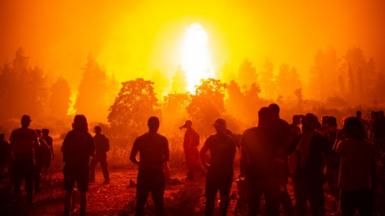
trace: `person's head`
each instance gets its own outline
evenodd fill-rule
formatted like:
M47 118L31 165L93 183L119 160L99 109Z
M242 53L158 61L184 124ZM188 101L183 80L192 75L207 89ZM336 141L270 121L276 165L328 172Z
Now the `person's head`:
M48 136L50 131L48 130L50 129L44 128L42 129L42 133L44 136Z
M326 124L328 128L337 128L337 120L335 116L329 116L326 120Z
M356 117L358 118L362 118L362 113L359 109L357 112L356 110Z
M74 130L82 131L84 132L88 132L88 123L86 117L83 115L79 114L74 117L74 120L72 125Z
M40 137L41 137L42 133L43 132L39 129L36 129L35 131L37 136Z
M271 123L272 117L272 113L271 109L270 109L266 107L262 107L259 111L258 114L258 126L261 127L267 126Z
M301 116L299 115L294 115L292 119L292 124L295 125L299 125L301 122Z
M29 115L23 115L21 118L21 126L24 128L28 128L30 124L31 120L31 119Z
M270 104L268 107L271 111L273 119L274 118L279 118L280 112L280 108L278 104L272 103L274 104Z
M102 130L103 129L99 126L95 126L94 128L94 132L97 134L101 134Z
M305 115L302 120L302 128L304 132L309 131L313 131L318 128L319 128L320 124L318 118L313 114L311 113L309 113Z
M349 118L345 119L343 129L344 132L348 137L362 140L366 139L367 135L366 136L366 131L364 126L360 119L356 117L347 117Z
M147 123L149 130L149 132L157 132L159 128L160 123L159 118L155 116L151 116L148 120Z
M379 112L378 110L378 117L380 118L384 118L384 110L380 110Z
M226 122L224 119L220 118L219 118L217 119L216 119L213 125L217 133L227 133L227 129Z
M0 133L0 141L4 141L5 139L5 137L4 133Z
M181 129L185 128L188 129L192 128L192 121L190 120L186 120L184 124L185 125L183 125L179 128Z

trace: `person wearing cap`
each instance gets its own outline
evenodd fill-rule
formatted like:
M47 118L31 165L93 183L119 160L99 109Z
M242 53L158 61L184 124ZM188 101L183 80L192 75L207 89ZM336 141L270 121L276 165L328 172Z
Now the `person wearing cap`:
M147 199L149 193L151 193L155 207L155 215L159 216L164 214L164 195L166 178L165 176L164 169L169 159L169 147L167 138L161 135L157 132L160 124L158 117L152 116L147 120L148 132L135 139L130 155L130 160L135 164L139 166L138 176L137 177L136 200L136 205L135 216L144 216L144 209ZM136 157L139 152L140 159L139 161Z
M228 135L226 127L226 123L224 119L217 119L213 125L216 131L216 134L209 136L205 142L200 152L201 159L204 166L208 170L206 178L205 194L206 196L205 216L215 215L214 214L216 194L219 190L220 196L220 215L226 215L229 202L229 198L233 177L233 166L236 149L236 144L231 136ZM211 159L207 161L207 153L210 152Z
M186 129L184 137L183 146L188 171L187 174L187 178L188 180L192 180L194 179L194 175L200 171L201 169L199 158L199 153L198 149L199 143L199 135L192 127L192 122L191 120L187 120L184 125L181 126L180 129Z
M29 127L31 120L30 116L24 114L21 119L21 128L16 129L12 131L10 138L11 146L11 150L13 157L12 172L13 170L13 180L14 188L16 193L20 193L21 180L25 180L25 187L27 194L27 202L32 204L33 192L33 178L35 166L35 157L34 153L37 148L37 136L34 130L30 129Z

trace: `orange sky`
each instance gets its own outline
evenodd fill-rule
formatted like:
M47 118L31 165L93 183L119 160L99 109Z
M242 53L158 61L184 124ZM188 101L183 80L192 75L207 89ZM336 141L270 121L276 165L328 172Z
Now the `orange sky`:
M241 61L246 57L254 61L258 67L268 58L275 64L288 63L298 68L301 75L306 77L316 52L320 48L334 47L341 56L349 47L361 47L366 55L374 57L378 68L385 71L385 2L381 0L326 0L322 1L312 0L293 1L259 0L215 1L209 0L182 1L178 0L146 1L120 0L112 1L90 0L71 0L63 1L41 0L0 0L0 64L12 59L17 48L22 46L33 63L40 65L53 76L60 75L72 80L71 84L75 87L80 79L81 70L86 61L88 54L92 54L109 73L114 73L119 80L123 80L140 76L149 77L153 70L162 70L168 76L175 71L178 64L180 40L186 27L195 22L200 23L208 32L214 65L219 68L226 62L230 62L236 70Z

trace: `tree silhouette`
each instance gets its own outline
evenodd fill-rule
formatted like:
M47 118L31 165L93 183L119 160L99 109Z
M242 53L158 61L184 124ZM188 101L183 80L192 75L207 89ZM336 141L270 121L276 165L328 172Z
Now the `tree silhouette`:
M196 92L191 99L191 103L187 106L187 110L192 119L199 130L201 134L207 135L212 128L212 124L215 120L217 118L223 115L225 111L224 104L225 84L218 80L210 78L211 79L202 80L201 84L196 88Z
M67 115L70 104L71 90L68 81L61 77L57 79L55 83L51 86L50 91L51 92L49 102L50 113L53 117L58 118L65 118Z
M31 68L29 65L28 57L25 56L22 49L18 49L16 53L15 57L11 66L7 64L3 66L0 76L0 106L2 109L0 116L0 120L5 121L15 118L19 118L21 114L28 113L35 117L40 117L46 115L46 103L48 95L47 82L43 72L39 67L35 67Z
M146 125L148 117L159 113L157 101L154 90L153 82L142 79L137 79L121 83L123 84L112 106L110 107L110 111L108 115L108 121L114 134L125 134L133 136L143 133L146 129Z
M107 93L108 87L108 78L105 72L91 56L89 56L85 67L81 81L78 88L78 94L77 99L75 104L75 108L77 112L87 115L88 118L94 121L104 120L107 114L108 110Z
M251 61L247 59L245 59L240 66L239 71L238 81L241 86L246 88L253 84L257 82L257 75L255 67L253 66Z

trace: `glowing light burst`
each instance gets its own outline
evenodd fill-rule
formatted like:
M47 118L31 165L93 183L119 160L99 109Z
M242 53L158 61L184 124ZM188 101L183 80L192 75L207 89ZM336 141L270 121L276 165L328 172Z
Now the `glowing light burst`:
M210 51L208 45L208 37L207 33L201 25L197 23L193 23L186 30L181 46L181 67L185 74L187 85L187 90L192 93L195 91L195 87L199 84L202 79L212 78L215 77L211 60L211 56Z

